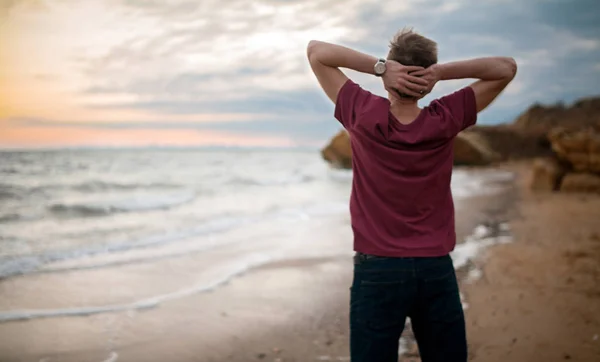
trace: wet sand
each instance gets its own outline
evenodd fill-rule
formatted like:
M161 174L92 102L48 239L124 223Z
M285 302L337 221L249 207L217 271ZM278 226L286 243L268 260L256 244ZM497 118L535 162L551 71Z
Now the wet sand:
M237 362L262 361L348 361L348 308L352 266L350 257L289 261L265 265L237 278L215 290L164 303L157 308L133 312L107 313L84 317L64 317L0 323L0 361L70 362L163 361L222 361ZM600 240L595 239L600 233L600 197L565 195L531 195L523 187L524 165L509 166L521 175L514 189L495 195L474 198L458 207L457 213L459 238L465 238L477 224L494 224L508 219L515 235L514 243L491 247L471 265L483 270L480 280L461 285L468 303L467 320L471 356L474 361L561 361L566 360L595 361L600 359L600 341L594 339L594 334L600 334L600 286ZM413 345L403 360L417 360Z

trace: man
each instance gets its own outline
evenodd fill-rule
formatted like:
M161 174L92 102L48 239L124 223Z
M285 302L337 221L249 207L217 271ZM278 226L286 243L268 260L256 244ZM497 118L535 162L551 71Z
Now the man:
M437 43L410 30L402 30L393 39L387 59L380 59L337 45L316 41L310 41L307 51L311 67L325 93L335 104L335 118L349 131L353 157L353 179L350 209L356 255L354 259L354 278L351 290L350 321L351 362L397 362L399 339L405 325L406 316L410 318L423 362L468 360L464 317L454 270L449 254L455 245L454 209L450 186L453 162L453 139L458 133L476 122L477 114L488 106L514 78L517 66L514 59L505 57L480 58L437 65ZM430 92L439 80L478 78L472 85L433 101L427 107L419 108L417 101ZM347 68L381 77L388 94L387 99L374 95L347 78L340 68Z

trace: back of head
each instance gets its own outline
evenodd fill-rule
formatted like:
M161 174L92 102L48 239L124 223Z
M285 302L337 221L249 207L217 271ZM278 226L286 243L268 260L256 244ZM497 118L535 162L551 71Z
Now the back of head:
M395 35L390 43L390 48L387 59L396 61L403 65L410 66L420 66L426 68L437 63L438 59L437 54L437 43L413 31L412 28L404 28ZM414 97L403 94L398 94L403 98L415 99Z
M419 34L408 28L404 28L394 36L390 44L390 48L387 59L394 60L406 66L420 66L426 68L437 63L437 43Z

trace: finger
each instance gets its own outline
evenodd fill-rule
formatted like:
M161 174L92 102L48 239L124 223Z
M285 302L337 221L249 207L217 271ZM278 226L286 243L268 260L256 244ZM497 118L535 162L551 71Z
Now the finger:
M409 72L410 75L415 76L423 76L429 74L430 70L428 69L424 69L416 71L413 72Z
M405 93L405 89L400 84L397 88L395 87L384 87L391 95L395 97L401 98L404 96L402 95L407 95L407 93Z
M429 84L429 82L428 80L423 78L410 75L407 75L405 78L407 81L414 84L425 85L425 86Z
M425 95L430 91L429 86L420 86L412 84L410 84L406 87L412 91L418 93L421 97Z
M404 66L404 70L407 72L411 72L424 70L426 68L419 66Z
M418 92L427 90L429 85L429 82L424 82L427 84L420 84L414 83L406 79L402 82L402 85L406 88L408 88Z
M400 90L403 93L410 96L417 97L421 97L422 95L422 94L409 88L405 87L401 87Z

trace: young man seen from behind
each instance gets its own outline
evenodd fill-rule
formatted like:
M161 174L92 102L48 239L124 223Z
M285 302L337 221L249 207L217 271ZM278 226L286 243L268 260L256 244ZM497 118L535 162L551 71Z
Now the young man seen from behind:
M514 59L506 57L480 58L437 65L437 43L410 30L403 30L396 35L391 43L387 60L376 58L342 46L316 41L310 41L307 51L311 67L325 93L335 104L335 117L349 133L351 139L353 178L350 209L354 239L354 278L351 290L350 321L351 362L397 362L399 339L405 325L406 316L410 318L423 362L458 362L468 360L464 317L452 261L449 255L456 243L453 201L450 186L453 162L453 139L460 131L475 124L478 113L487 107L515 77L517 67ZM433 101L427 107L419 108L417 101L430 92L439 80L478 78L469 86ZM340 68L347 68L381 77L388 94L387 99L374 95L347 78Z

